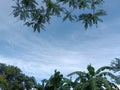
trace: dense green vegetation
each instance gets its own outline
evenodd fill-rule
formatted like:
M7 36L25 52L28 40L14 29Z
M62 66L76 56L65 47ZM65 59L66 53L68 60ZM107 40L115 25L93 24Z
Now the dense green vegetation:
M24 74L23 73L18 67L13 66L0 63L0 88L3 90L29 90L33 88L37 89L38 90L119 90L119 87L118 89L117 84L119 84L120 79L119 79L120 77L113 74L113 71L116 72L120 71L120 59L116 59L114 62L113 60L110 66L105 66L98 68L100 69L95 70L95 69L92 65L88 65L87 68L87 72L80 71L76 71L69 74L67 78L62 75L59 71L55 70L54 74L47 80L48 79L44 79L40 82L36 82L35 78L34 77L30 77Z
M16 67L12 66L8 65L10 66L8 66L4 64L0 64L0 87L4 90L24 90L26 88L28 90L36 85L36 81L35 81L34 77L29 77L22 73L20 69Z
M100 20L101 23L102 19L101 21L100 17L106 15L106 12L102 9L101 5L102 6L104 2L104 0L38 0L12 0L15 1L16 5L12 6L13 10L13 13L14 17L17 17L21 20L25 22L25 25L30 26L36 31L36 29L39 33L41 29L45 29L45 25L50 23L51 19L54 17L58 17L62 18L63 21L67 20L77 22L82 22L84 26L86 29L90 26L95 25L93 24L97 25Z

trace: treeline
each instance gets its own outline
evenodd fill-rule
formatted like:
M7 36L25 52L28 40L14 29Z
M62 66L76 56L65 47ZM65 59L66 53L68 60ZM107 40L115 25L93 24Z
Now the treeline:
M26 75L17 67L0 63L0 89L3 90L120 90L117 85L118 84L120 83L120 79L119 75L115 75L115 72L119 72L120 70L120 59L117 58L113 61L112 61L110 66L105 66L98 68L100 69L95 70L95 69L92 65L88 65L87 68L87 72L81 71L76 71L69 74L67 78L62 75L59 71L55 70L54 74L50 76L51 77L47 80L48 79L43 79L42 81L38 83L35 79L36 78L32 77Z

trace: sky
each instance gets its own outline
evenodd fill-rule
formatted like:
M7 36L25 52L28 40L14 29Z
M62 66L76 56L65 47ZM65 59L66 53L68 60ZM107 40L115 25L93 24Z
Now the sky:
M33 32L33 30L31 27L27 27L23 25L23 22L18 20L18 19L13 17L11 13L12 12L12 8L11 7L15 3L11 0L1 0L0 5L0 59L0 63L4 63L8 65L12 65L17 66L26 74L30 76L34 76L39 80L50 77L54 72L55 68L63 74L66 75L73 71L79 71L77 70L85 71L88 64L92 64L95 68L98 68L102 66L110 65L111 61L116 59L114 58L120 58L120 10L119 12L120 4L120 0L105 0L104 8L107 12L107 15L103 17L102 18L104 22L100 23L99 23L97 28L93 27L92 27L87 30L84 29L81 23L72 23L67 21L63 23L60 18L53 18L50 24L46 26L46 31L41 31L40 33L36 32Z

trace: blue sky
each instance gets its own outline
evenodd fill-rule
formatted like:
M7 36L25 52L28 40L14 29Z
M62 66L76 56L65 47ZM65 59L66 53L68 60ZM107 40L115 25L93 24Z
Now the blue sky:
M9 65L14 65L19 67L22 71L28 75L32 75L36 77L36 78L40 80L46 78L51 75L54 71L56 69L60 71L64 74L68 74L73 71L80 70L86 70L87 64L91 64L97 68L98 68L105 65L110 65L110 62L115 59L114 58L118 57L119 59L120 55L120 14L119 10L120 6L120 0L106 0L104 5L104 9L106 10L108 15L103 17L104 22L103 23L99 23L98 28L93 27L88 29L89 30L84 30L84 29L81 23L75 23L67 22L61 23L63 22L59 19L55 18L52 19L51 24L47 25L46 30L47 31L41 31L41 33L33 32L32 28L29 28L25 26L23 26L23 22L22 22L15 18L11 15L12 10L11 6L14 5L12 0L2 0L0 3L0 12L1 10L0 19L0 61L1 63L5 63Z

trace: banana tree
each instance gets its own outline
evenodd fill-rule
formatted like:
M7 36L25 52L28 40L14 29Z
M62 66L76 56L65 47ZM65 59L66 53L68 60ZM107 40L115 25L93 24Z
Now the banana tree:
M73 84L72 85L73 90L119 90L119 88L110 80L108 79L111 78L113 80L117 79L116 78L116 76L111 73L110 70L112 70L112 68L108 66L106 66L102 67L95 71L95 68L93 66L89 65L88 64L87 70L88 70L87 74L86 72L78 71L71 73L67 76L70 76L77 75L77 78L75 79ZM105 71L106 70L108 71Z
M64 77L63 76L59 71L55 70L54 74L47 80L46 79L42 80L42 85L39 85L39 89L37 88L39 90L70 90L71 88L72 82L73 84L72 80Z

